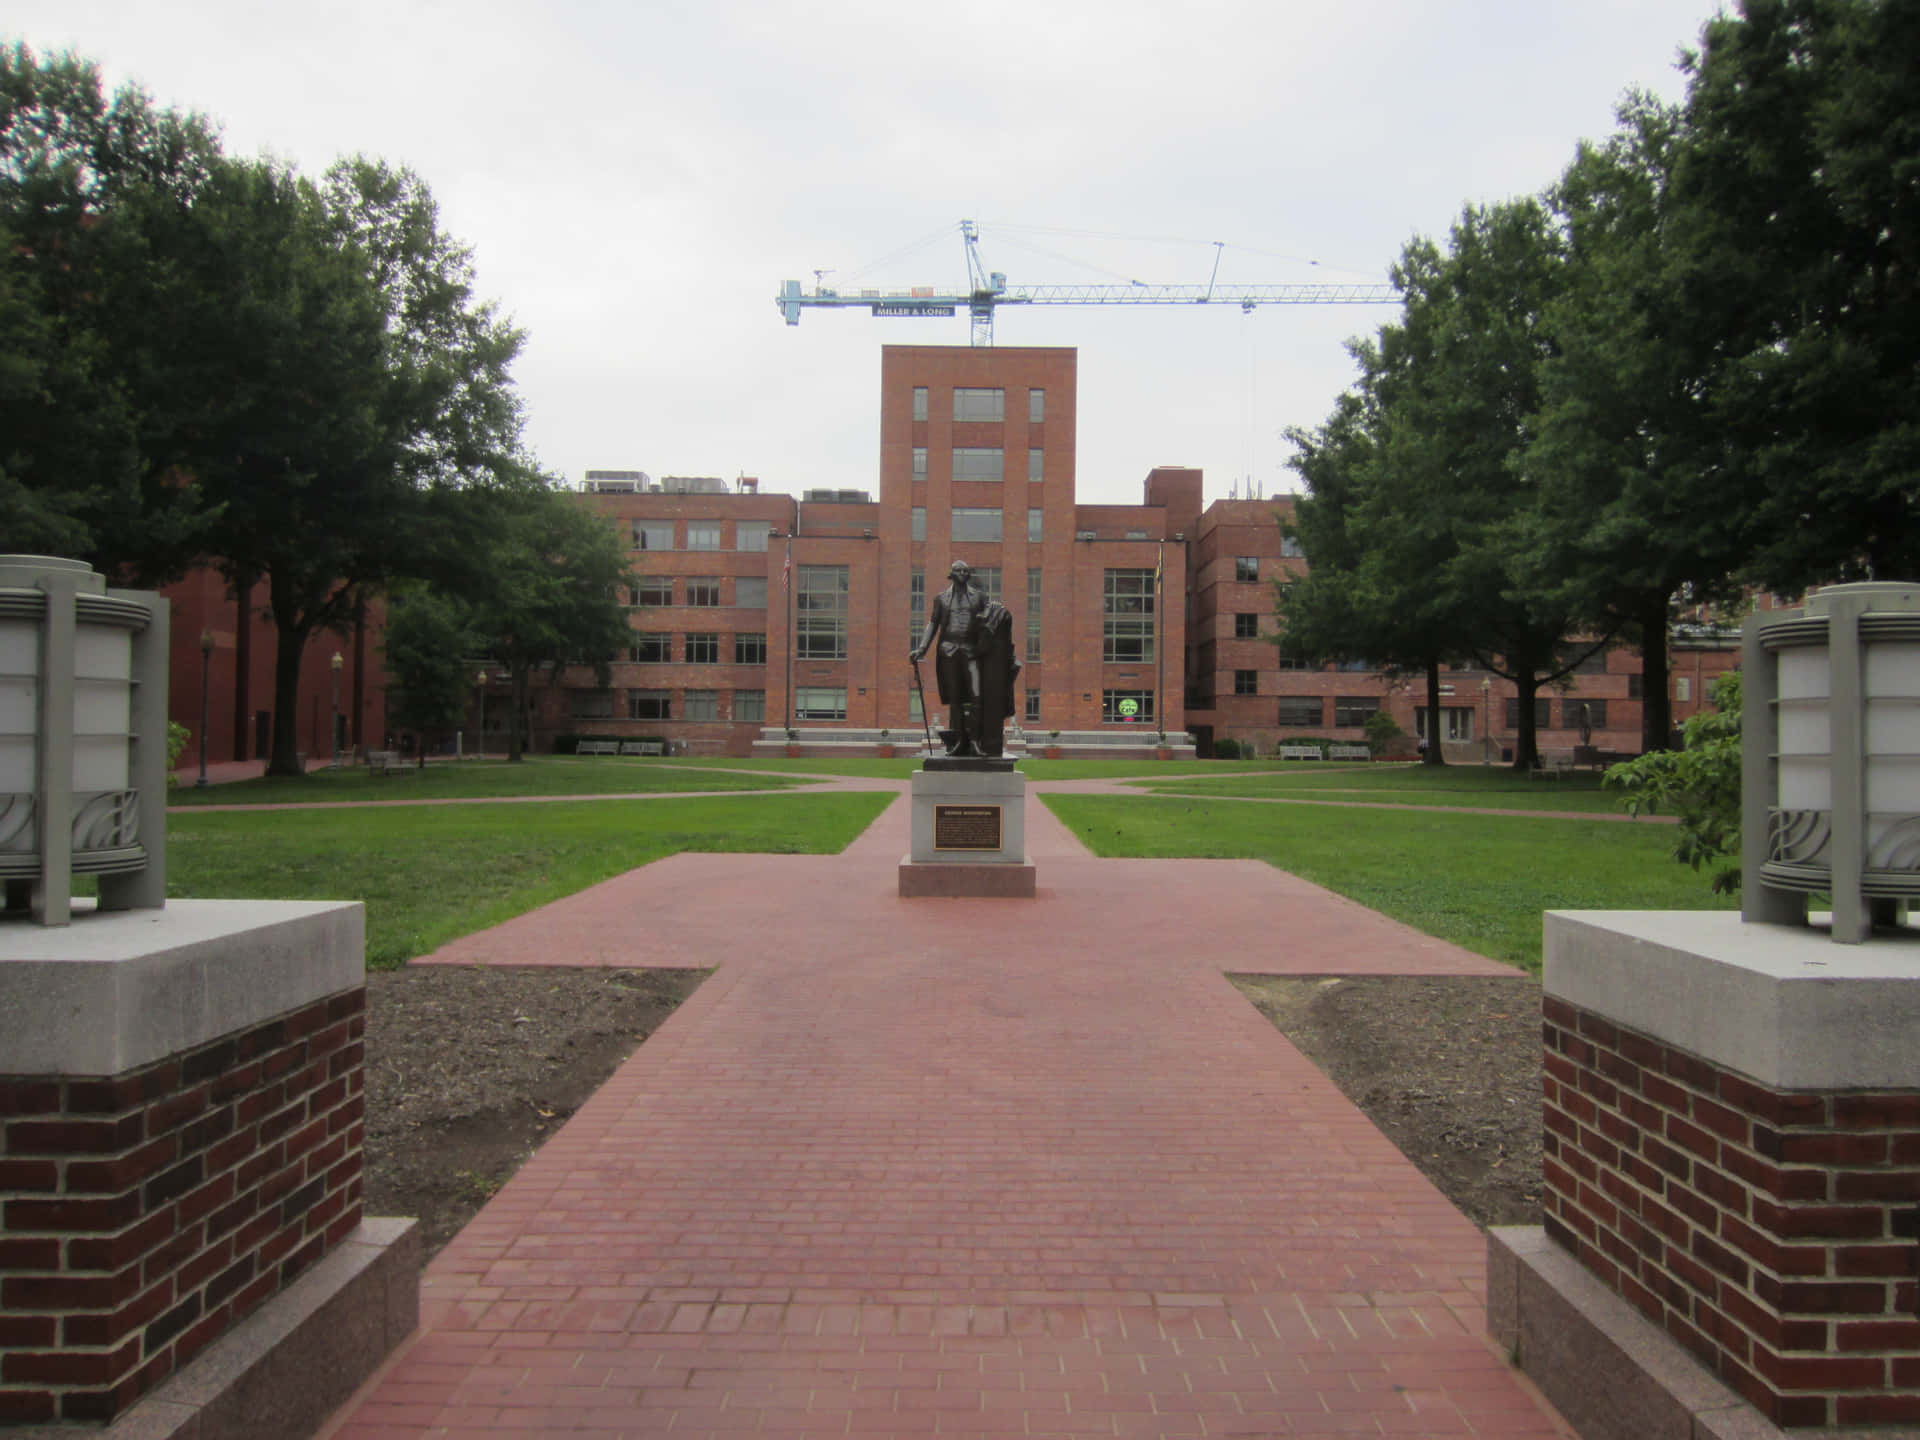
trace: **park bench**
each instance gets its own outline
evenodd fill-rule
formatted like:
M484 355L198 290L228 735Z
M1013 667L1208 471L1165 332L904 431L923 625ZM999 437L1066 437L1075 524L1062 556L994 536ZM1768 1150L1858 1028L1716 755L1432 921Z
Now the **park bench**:
M400 753L394 750L371 750L367 752L366 759L369 770L373 775L390 776L394 771L404 768L407 763Z
M1277 748L1278 759L1287 760L1292 759L1319 760L1324 757L1320 747L1312 745L1283 745Z
M1328 758L1335 760L1359 760L1366 761L1372 759L1372 752L1366 744L1336 744L1328 746Z
M622 741L619 746L619 755L660 756L665 754L664 742L655 741Z
M612 740L583 740L576 743L576 755L606 755L617 756L620 752L620 743Z
M1556 781L1573 772L1573 758L1568 755L1543 756L1528 772L1529 778Z

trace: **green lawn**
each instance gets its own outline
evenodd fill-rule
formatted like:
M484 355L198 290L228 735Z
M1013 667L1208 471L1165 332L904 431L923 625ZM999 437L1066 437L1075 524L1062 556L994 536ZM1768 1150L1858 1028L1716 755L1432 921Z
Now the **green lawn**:
M1158 761L1151 759L1100 759L1051 761L1031 756L1019 759L1019 771L1031 779L1040 781L1142 777L1217 776L1233 774L1239 762L1201 761ZM824 774L907 779L920 765L919 755L888 760L871 757L846 757L787 759L759 759L721 758L665 762L669 764L697 764L800 774Z
M488 927L637 866L682 851L762 853L831 853L842 849L869 825L891 797L885 794L795 795L613 802L405 807L173 814L168 821L168 895L177 898L359 899L367 904L367 962L372 968L390 968L467 933ZM636 935L636 955L644 955L644 937Z
M1541 963L1541 912L1550 909L1727 909L1738 902L1710 892L1709 878L1672 860L1673 833L1668 827L1512 817L1244 805L1172 797L1049 796L1041 798L1095 853L1103 856L1261 859L1466 949L1537 972Z
M1619 790L1602 790L1598 773L1581 772L1546 781L1500 769L1406 765L1328 769L1303 763L1294 770L1140 780L1141 787L1159 793L1427 805L1445 807L1467 806L1583 813L1625 813L1625 795Z
M363 767L311 771L305 777L280 777L221 784L198 789L187 783L168 791L169 807L220 804L355 803L376 800L462 799L535 795L631 794L782 788L801 782L774 774L744 775L713 769L700 769L660 759L544 756L513 764L502 761L439 761L378 777Z

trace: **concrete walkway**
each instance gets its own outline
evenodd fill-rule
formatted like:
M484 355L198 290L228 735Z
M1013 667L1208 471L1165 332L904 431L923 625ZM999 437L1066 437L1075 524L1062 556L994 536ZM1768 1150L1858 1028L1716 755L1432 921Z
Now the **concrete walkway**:
M1037 802L1026 817L1041 890L1033 901L898 900L893 870L908 846L904 799L839 857L677 855L445 948L424 963L715 966L713 975L429 1266L421 1331L325 1432L333 1440L415 1437L949 1435L1475 1436L1543 1440L1568 1433L1483 1339L1482 1236L1224 980L1222 972L1512 974L1257 862L1096 860Z

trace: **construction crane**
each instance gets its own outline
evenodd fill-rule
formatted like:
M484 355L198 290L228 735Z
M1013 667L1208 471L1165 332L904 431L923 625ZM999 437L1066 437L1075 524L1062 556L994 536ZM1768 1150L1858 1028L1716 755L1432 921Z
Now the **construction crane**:
M978 253L978 226L970 220L960 221L971 285L966 293L942 293L929 285L902 290L863 289L845 294L824 284L825 271L815 271L815 287L808 293L797 279L783 282L777 303L788 326L798 325L803 308L866 308L876 317L953 317L963 306L971 317L973 346L992 346L994 310L1003 305L1136 305L1233 304L1248 312L1261 305L1360 304L1397 304L1400 293L1389 284L1284 284L1221 286L1215 285L1223 242L1216 242L1213 273L1206 285L1150 285L1139 282L1121 285L1052 285L1009 287L1005 273L985 270Z

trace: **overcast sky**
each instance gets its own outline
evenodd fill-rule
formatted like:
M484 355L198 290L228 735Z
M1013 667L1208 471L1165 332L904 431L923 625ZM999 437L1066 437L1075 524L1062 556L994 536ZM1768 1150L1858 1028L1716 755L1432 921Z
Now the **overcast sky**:
M862 310L810 310L789 330L773 303L783 278L851 287L965 287L961 218L980 223L982 259L1012 283L1204 283L1219 252L1221 284L1381 280L1409 236L1443 233L1463 205L1535 192L1555 179L1579 138L1604 136L1628 87L1680 96L1676 57L1718 7L1709 0L1303 0L924 5L913 0L748 0L509 3L504 0L309 0L293 6L250 0L11 0L0 31L42 50L73 49L168 104L207 113L234 154L269 152L316 174L340 154L371 153L419 171L439 197L444 227L474 248L481 288L529 332L517 373L537 458L576 485L588 467L761 479L763 489L877 488L879 351L882 343L967 345L967 319L874 319ZM1154 464L1202 466L1209 496L1292 489L1284 428L1319 423L1354 375L1342 343L1392 317L1390 308L1009 308L996 323L999 344L1079 347L1079 498L1133 504Z

